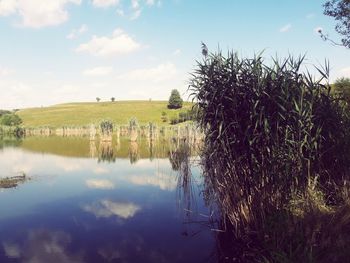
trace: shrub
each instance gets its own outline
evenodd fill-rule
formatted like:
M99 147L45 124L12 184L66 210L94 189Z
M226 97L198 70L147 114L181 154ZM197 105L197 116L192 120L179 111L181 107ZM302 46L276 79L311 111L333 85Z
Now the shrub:
M183 102L183 101L178 90L174 89L175 90L172 90L168 103L168 106L166 106L170 109L177 109L182 108Z
M193 75L190 86L200 114L198 121L206 136L202 156L203 168L209 196L217 199L224 213L236 227L237 234L249 228L258 229L263 227L264 219L286 206L294 193L304 194L311 179L317 177L326 195L326 201L336 190L329 185L337 181L341 181L345 173L342 169L347 169L349 161L349 119L341 104L330 95L330 88L327 83L328 71L327 64L324 70L318 69L321 76L317 81L307 72L300 71L304 58L294 59L290 57L281 61L275 60L271 67L266 65L260 55L250 59L242 59L232 52L226 57L220 53L207 56L199 65Z
M21 118L18 115L14 114L4 114L1 118L1 124L7 126L17 126L21 124L22 122Z
M11 111L5 110L0 110L0 117L6 114L11 114Z
M173 125L174 125L179 123L179 120L176 116L172 116L170 120L170 124Z
M336 80L334 84L335 93L342 99L343 99L347 102L350 102L350 78L340 78Z

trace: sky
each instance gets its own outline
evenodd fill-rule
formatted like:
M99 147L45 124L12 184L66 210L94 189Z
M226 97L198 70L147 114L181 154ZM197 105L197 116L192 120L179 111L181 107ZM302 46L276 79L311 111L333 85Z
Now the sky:
M350 77L350 50L322 41L317 32L320 27L334 40L339 41L340 38L334 30L335 22L332 18L324 16L322 5L326 0L148 0L0 0L0 109L15 109L29 107L38 107L67 102L94 101L98 97L107 102L112 96L117 100L167 100L172 89L178 89L186 101L188 97L187 90L191 72L196 68L196 61L202 59L201 50L201 42L205 42L210 51L214 52L220 49L225 52L229 50L237 51L242 57L249 57L263 50L267 60L273 56L284 57L290 54L296 56L306 54L308 67L322 64L328 59L331 67L331 81L343 76Z

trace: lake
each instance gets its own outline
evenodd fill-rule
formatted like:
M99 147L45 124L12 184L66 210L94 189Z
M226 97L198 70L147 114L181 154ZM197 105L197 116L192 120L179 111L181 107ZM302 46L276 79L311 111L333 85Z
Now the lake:
M178 173L179 163L169 158L174 150L166 142L151 142L143 139L134 144L122 138L109 143L91 141L87 138L39 137L30 137L21 140L3 139L0 143L0 162L1 170L0 179L16 178L9 185L0 187L0 262L216 262L215 249L215 237L211 231L208 216L210 212L203 202L203 184L198 166L191 166L191 180L184 183ZM196 155L192 153L191 162L196 162Z

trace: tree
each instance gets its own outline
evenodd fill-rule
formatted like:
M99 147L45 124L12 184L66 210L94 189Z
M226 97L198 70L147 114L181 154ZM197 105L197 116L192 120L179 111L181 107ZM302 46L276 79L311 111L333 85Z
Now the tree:
M318 30L323 40L328 41L336 45L340 45L345 47L350 48L350 0L328 0L324 5L324 14L328 16L332 17L338 22L335 28L336 32L342 35L341 43L337 43L329 38L327 34L323 33L322 29Z
M115 100L115 98L113 97L111 97L111 101L114 102Z
M168 106L166 106L170 109L177 109L182 108L183 102L183 101L178 90L174 89L175 90L172 90L168 103Z
M96 101L99 102L100 102L101 99L98 97L96 97Z
M0 110L0 117L6 114L10 114L11 112L12 111L4 110Z
M16 126L21 124L22 122L21 118L18 115L14 114L10 113L12 114L6 114L1 117L1 124L7 126Z
M350 102L350 78L346 78L342 77L344 78L339 78L335 81L334 86L335 93L341 98L348 102Z

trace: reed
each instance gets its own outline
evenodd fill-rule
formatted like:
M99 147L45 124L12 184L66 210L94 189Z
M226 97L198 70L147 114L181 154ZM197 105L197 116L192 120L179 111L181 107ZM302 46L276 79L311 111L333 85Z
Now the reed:
M242 59L235 52L230 52L225 57L220 51L215 54L209 54L198 65L192 76L190 89L198 110L197 117L199 124L205 135L205 141L201 157L206 189L206 197L218 205L223 217L228 219L232 227L232 238L236 240L245 239L252 243L256 243L257 250L263 251L269 241L282 243L273 245L275 249L285 252L288 246L283 246L297 236L297 230L306 229L305 217L295 225L295 214L289 203L297 196L302 197L302 204L311 199L317 200L316 195L312 196L308 195L311 182L317 182L317 188L322 190L326 207L333 205L344 206L345 198L339 198L337 188L346 184L349 165L349 145L350 139L348 109L330 94L330 87L328 83L328 64L323 68L316 68L321 77L315 78L307 71L302 71L304 57L297 58L289 57L283 60L274 59L271 66L265 64L261 53L251 59ZM305 243L304 258L312 252L313 248L311 244ZM274 258L271 253L265 253L267 258ZM288 235L281 235L288 229ZM299 206L305 212L307 208ZM300 222L301 228L295 228ZM311 240L304 235L304 240ZM318 210L321 215L326 212Z

